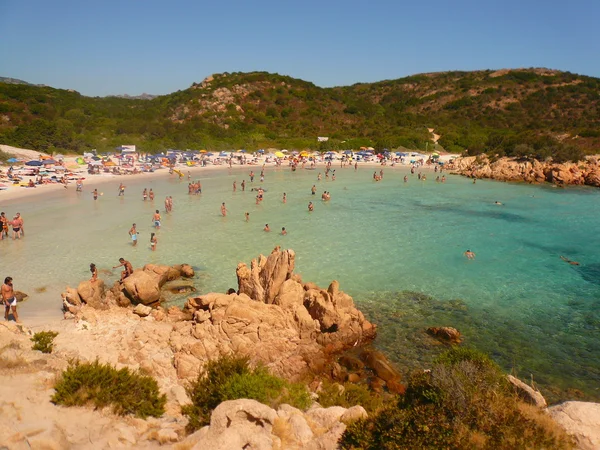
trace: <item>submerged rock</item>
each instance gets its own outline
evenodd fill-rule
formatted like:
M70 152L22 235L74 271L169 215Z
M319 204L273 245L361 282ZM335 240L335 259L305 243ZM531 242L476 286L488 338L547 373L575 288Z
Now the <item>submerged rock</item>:
M426 330L428 334L442 341L448 342L452 344L458 344L462 342L461 334L458 330L452 327L431 327Z

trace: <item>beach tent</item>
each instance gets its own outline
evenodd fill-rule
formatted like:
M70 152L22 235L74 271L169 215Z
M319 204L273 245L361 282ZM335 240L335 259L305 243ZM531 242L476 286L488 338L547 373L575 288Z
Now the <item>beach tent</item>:
M79 157L75 160L77 164L81 165L85 164L85 162L83 158L81 157Z

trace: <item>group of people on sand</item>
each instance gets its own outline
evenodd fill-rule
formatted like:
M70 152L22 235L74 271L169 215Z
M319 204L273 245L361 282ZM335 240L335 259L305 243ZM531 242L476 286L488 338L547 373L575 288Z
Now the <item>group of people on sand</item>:
M13 240L18 239L24 236L23 218L19 212L16 213L12 220L9 220L6 216L5 212L0 212L0 240L8 239L9 237L10 230L12 227L12 234Z

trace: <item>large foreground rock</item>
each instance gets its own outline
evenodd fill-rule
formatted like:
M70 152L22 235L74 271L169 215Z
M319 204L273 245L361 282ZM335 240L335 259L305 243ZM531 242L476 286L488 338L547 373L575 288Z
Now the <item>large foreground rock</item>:
M304 412L283 403L277 411L254 400L241 399L221 403L212 413L210 425L201 429L183 441L182 445L191 446L195 450L241 450L245 449L268 450L275 448L290 450L302 449L315 450L333 450L338 448L338 441L349 423L368 416L366 412L360 405L348 409L341 407L322 408L317 405Z
M575 437L579 449L586 450L596 450L600 449L600 404L596 403L574 401L570 401L554 406L548 408L548 412L554 419L554 420L564 427L567 432Z
M264 363L276 374L292 379L298 378L310 370L319 371L330 354L370 340L376 335L376 329L354 305L351 297L339 290L339 284L334 280L326 291L311 283L303 284L300 277L292 273L295 255L292 250L281 250L277 247L267 258L262 255L251 262L251 269L242 263L238 265L239 294L224 294L212 293L189 299L184 310L193 316L193 323L189 324L189 331L194 340L185 339L181 340L182 351L175 362L181 377L195 377L198 371L190 369L195 365L199 367L203 359L231 353L249 356L252 360Z

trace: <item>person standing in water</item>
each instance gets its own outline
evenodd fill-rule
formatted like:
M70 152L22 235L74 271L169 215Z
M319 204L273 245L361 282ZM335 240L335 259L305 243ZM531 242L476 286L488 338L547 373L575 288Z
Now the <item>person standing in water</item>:
M125 189L125 185L122 183L120 183L119 188L118 196L124 196Z
M143 194L143 200L146 201L148 196L148 193L147 188L144 188L143 192L142 196Z
M155 210L155 214L153 215L153 219L154 225L156 229L160 229L161 223L161 217L159 211L160 210Z
M150 240L151 250L154 251L156 250L157 242L157 238L156 233L152 232L151 235Z
M129 230L129 234L132 240L132 245L135 246L137 245L137 240L139 232L137 231L135 222L134 224L133 222L131 229Z
M220 209L222 216L225 217L227 213L227 210L224 202L223 202Z

